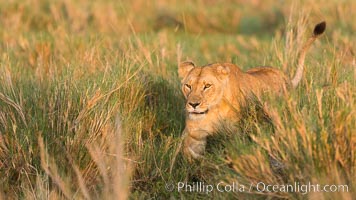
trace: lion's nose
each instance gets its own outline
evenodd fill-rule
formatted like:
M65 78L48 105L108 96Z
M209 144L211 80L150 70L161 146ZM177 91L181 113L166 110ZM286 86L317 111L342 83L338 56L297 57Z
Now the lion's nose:
M193 107L194 109L201 104L198 102L189 102L189 105Z

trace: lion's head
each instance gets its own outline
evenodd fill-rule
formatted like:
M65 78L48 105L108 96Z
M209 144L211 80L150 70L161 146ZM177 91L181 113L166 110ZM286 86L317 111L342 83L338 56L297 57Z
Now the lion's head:
M219 64L215 64L202 67L197 67L191 62L184 62L179 65L178 73L181 79L182 87L182 91L187 101L185 107L188 114L189 119L194 120L202 119L208 114L210 110L215 108L222 100L228 77L229 72L230 72L229 68Z

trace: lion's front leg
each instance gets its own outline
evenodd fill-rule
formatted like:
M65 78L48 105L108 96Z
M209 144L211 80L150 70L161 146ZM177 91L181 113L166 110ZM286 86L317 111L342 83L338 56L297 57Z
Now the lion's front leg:
M190 160L194 159L198 159L202 157L205 151L206 144L207 138L206 140L206 136L195 137L194 134L195 133L185 132L183 142L183 152L186 157Z

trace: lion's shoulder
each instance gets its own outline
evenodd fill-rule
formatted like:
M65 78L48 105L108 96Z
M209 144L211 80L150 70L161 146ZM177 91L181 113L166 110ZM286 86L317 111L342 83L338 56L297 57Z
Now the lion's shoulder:
M257 66L259 67L255 67L247 70L246 73L251 74L262 74L277 73L277 74L281 73L281 71L275 68L268 66Z

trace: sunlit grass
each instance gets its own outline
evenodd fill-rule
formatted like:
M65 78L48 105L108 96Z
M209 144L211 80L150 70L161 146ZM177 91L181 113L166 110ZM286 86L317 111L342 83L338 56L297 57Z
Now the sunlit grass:
M237 197L242 199L269 198L305 199L351 199L355 194L356 131L355 104L355 36L355 3L351 1L330 1L318 0L301 3L266 1L234 1L222 3L218 1L123 1L59 1L40 0L18 1L0 1L0 198L21 199L68 199L182 198L226 198ZM271 100L246 108L243 119L237 126L238 132L223 130L210 138L205 158L200 162L188 163L179 152L182 131L184 127L184 102L176 72L178 62L189 59L201 65L213 62L232 62L245 69L258 65L272 65L284 70L290 75L294 74L296 60L300 46L310 34L313 25L323 20L327 22L326 34L315 43L307 56L306 69L302 83L297 89L280 98ZM214 192L209 193L168 191L165 184L181 182L215 184L222 182L231 183L235 181L249 186L261 182L268 184L308 183L349 185L349 192L325 193L260 193L253 187L251 192ZM261 106L267 111L267 116L261 113Z

